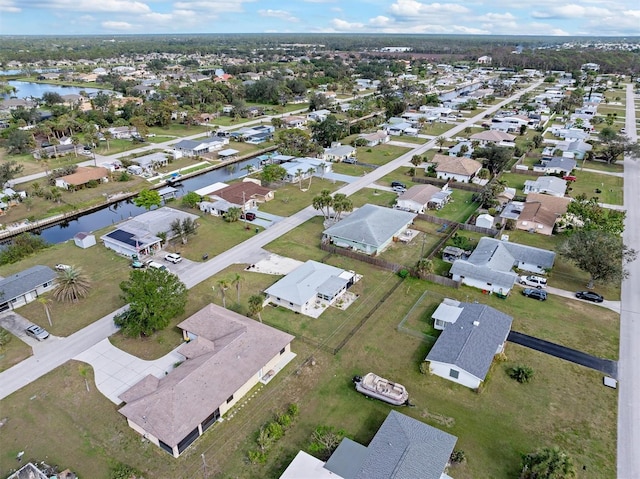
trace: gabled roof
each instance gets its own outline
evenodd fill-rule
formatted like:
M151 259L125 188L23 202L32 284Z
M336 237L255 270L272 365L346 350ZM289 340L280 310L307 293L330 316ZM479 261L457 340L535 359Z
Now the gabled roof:
M8 302L17 297L34 290L45 283L52 281L57 277L57 273L47 266L41 265L36 265L20 272L6 277L0 281L0 291L1 295L0 302Z
M553 227L558 217L566 213L568 205L571 201L571 198L559 197L535 193L531 193L526 197L526 202L518 219L521 221L534 221L541 224Z
M398 201L413 201L421 205L425 205L431 200L433 196L441 191L441 188L433 185L426 184L422 185L416 185L411 187L406 191L398 197Z
M462 310L455 323L447 325L426 357L426 361L434 361L454 365L469 373L480 380L484 380L498 348L504 343L510 330L513 318L497 310L486 305L474 303L460 303Z
M324 231L324 235L348 240L359 243L373 246L377 248L383 245L391 239L391 237L414 220L417 214L392 209L375 205L366 204L356 210L348 216Z
M552 176L542 176L534 180L525 180L525 188L528 187L535 190L555 193L561 196L565 194L566 188L566 181L560 178Z
M265 196L272 192L272 190L252 182L247 181L245 182L240 182L232 184L219 190L215 191L215 195L237 205L241 205L254 198L257 196Z
M487 130L472 135L470 138L472 140L487 141L492 142L500 142L504 141L513 142L517 136L496 130Z
M568 173L575 169L577 164L575 160L570 158L562 157L552 157L551 160L543 161L544 167L552 169L559 169Z
M387 417L367 448L368 454L354 479L440 479L446 467L456 442L456 437L398 412L392 410Z
M536 264L544 268L552 268L555 258L555 252L511 242L505 241L501 241L497 239L488 237L482 237L468 260L472 264L489 266L493 269L504 271L509 271L516 263L521 261L527 263Z
M182 346L178 351L188 358L178 367L160 379L148 376L120 396L127 404L118 411L154 436L171 446L175 445L209 416L214 409L223 403L293 340L293 336L213 304L209 304L177 326L199 337Z
M444 155L436 155L433 161L437 163L436 171L439 172L468 176L475 174L482 166L480 162L469 158ZM438 157L437 162L436 161L436 157Z
M327 293L331 295L345 286L348 280L339 276L345 271L333 266L317 262L312 260L308 260L271 286L264 291L268 294L283 299L297 305L302 305L316 296L318 292Z

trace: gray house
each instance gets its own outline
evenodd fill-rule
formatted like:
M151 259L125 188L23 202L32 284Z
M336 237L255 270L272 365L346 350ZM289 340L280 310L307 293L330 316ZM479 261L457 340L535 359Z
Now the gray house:
M399 237L409 226L413 222L417 215L413 213L369 204L366 204L323 232L323 240L340 247L350 248L371 255L379 254L392 242L394 237Z
M429 364L430 372L439 376L470 388L476 388L483 382L495 356L503 351L511 326L513 318L495 309L483 304L460 302L446 298L438 307L432 316L435 329L444 329L425 359Z
M532 273L542 274L552 267L555 259L555 253L547 250L518 244L487 237L483 237L467 260L460 259L454 262L450 272L454 281L460 281L464 284L484 290L501 294L508 294L518 277L513 267Z
M566 181L560 178L549 176L542 176L535 180L525 180L523 191L525 195L531 193L541 193L561 197L565 195L566 189Z
M37 265L17 273L0 280L0 311L4 311L22 306L37 299L38 296L54 288L54 281L57 276L56 272L47 266L41 265Z
M393 410L389 414L368 446L366 447L347 438L343 439L326 464L301 450L279 479L418 479L442 479L450 477L445 474L457 437Z

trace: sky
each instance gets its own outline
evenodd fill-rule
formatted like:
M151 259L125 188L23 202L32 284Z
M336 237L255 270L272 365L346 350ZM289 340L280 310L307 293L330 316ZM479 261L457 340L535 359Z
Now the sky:
M453 1L405 0L0 0L0 34L57 35L175 33L371 33L444 34L635 36L640 36L640 2L636 0L458 0Z

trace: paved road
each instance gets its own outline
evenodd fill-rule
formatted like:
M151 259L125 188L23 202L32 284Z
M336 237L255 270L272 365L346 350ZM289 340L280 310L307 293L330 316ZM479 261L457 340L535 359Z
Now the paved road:
M126 306L106 316L68 337L48 344L36 355L7 370L0 373L0 400L61 365L118 331L113 322L113 316L126 308ZM172 271L176 272L189 289L193 287L233 264L252 264L269 255L263 250L264 246L316 215L318 213L310 206L281 221L251 238L204 263L196 264L187 269L169 267ZM378 180L401 166L409 165L411 157L415 154L422 154L435 145L435 141L431 141L378 168L370 173L343 187L337 191L350 195ZM523 94L536 88L542 82L538 82L482 112L450 130L441 136L448 137L456 135L466 127L480 120L487 114L491 114Z
M622 298L620 328L618 427L618 442L617 457L618 479L633 479L640 478L640 306L640 260L627 266L631 276L622 283ZM640 190L640 164L625 156L624 169L625 178L624 185L624 199L627 212L623 237L625 244L640 250L640 209L637 204ZM627 84L626 125L627 135L633 141L637 141L635 109L633 85Z
M617 365L616 361L600 358L554 343L523 334L515 331L511 331L508 336L508 341L517 344L548 354L552 356L572 362L604 373L614 378L617 378Z

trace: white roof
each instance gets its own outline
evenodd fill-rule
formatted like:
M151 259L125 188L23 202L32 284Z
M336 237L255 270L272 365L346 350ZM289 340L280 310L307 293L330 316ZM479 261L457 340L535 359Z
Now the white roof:
M324 468L325 463L303 451L299 451L295 458L280 477L280 479L298 479L302 478L309 479L341 479L341 477Z

